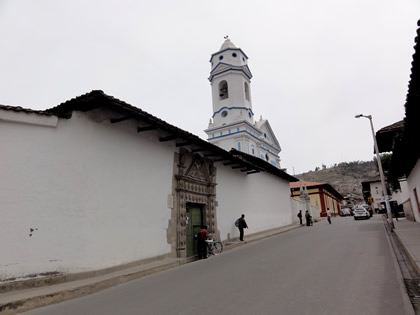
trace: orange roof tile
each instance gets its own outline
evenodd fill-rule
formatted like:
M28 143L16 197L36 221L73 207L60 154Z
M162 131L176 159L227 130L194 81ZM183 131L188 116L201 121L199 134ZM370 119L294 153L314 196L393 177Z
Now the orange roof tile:
M297 182L290 182L290 188L299 188L300 186L304 187L304 186L308 187L313 186L324 185L327 183L317 182L303 181L299 181Z

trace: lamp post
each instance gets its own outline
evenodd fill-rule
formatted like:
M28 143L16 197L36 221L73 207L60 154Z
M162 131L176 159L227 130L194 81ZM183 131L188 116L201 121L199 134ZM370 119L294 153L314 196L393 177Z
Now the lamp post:
M384 198L388 217L388 221L392 230L394 227L394 225L390 206L389 201L388 195L385 183L384 175L381 160L379 155L379 151L376 138L371 115L366 116L362 114L360 114L355 116L355 118L359 118L361 117L368 118L370 122L372 134L374 142L375 149L380 176Z

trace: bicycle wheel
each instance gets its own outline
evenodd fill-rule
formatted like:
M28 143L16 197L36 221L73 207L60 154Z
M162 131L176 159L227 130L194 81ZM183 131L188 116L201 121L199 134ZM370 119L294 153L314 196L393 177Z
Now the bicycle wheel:
M215 255L220 254L223 250L223 244L220 242L214 242L213 245L213 254Z

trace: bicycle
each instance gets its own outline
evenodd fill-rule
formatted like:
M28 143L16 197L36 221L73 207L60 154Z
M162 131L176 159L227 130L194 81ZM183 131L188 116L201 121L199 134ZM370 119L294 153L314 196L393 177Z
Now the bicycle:
M212 234L210 234L210 238L205 241L207 244L207 251L208 255L216 255L220 254L223 250L223 245L220 241L216 240Z

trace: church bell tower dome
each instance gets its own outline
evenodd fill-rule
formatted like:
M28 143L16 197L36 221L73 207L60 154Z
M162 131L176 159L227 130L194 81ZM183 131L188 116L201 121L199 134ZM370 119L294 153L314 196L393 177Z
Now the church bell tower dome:
M280 146L267 120L261 119L254 122L254 113L252 108L251 89L251 81L252 75L248 65L248 58L242 49L236 47L230 39L226 36L224 41L219 50L211 55L210 61L211 68L209 80L211 85L212 95L212 106L213 112L208 127L205 131L208 136L208 141L228 151L233 148L240 151L260 158L277 167L280 167L280 159L278 154L281 150Z
M226 36L224 42L217 53L212 54L210 61L211 65L211 70L209 80L212 86L213 120L215 125L219 125L240 119L253 123L253 117L250 85L252 76L251 72L247 64L248 57L241 49L236 47L230 39Z

